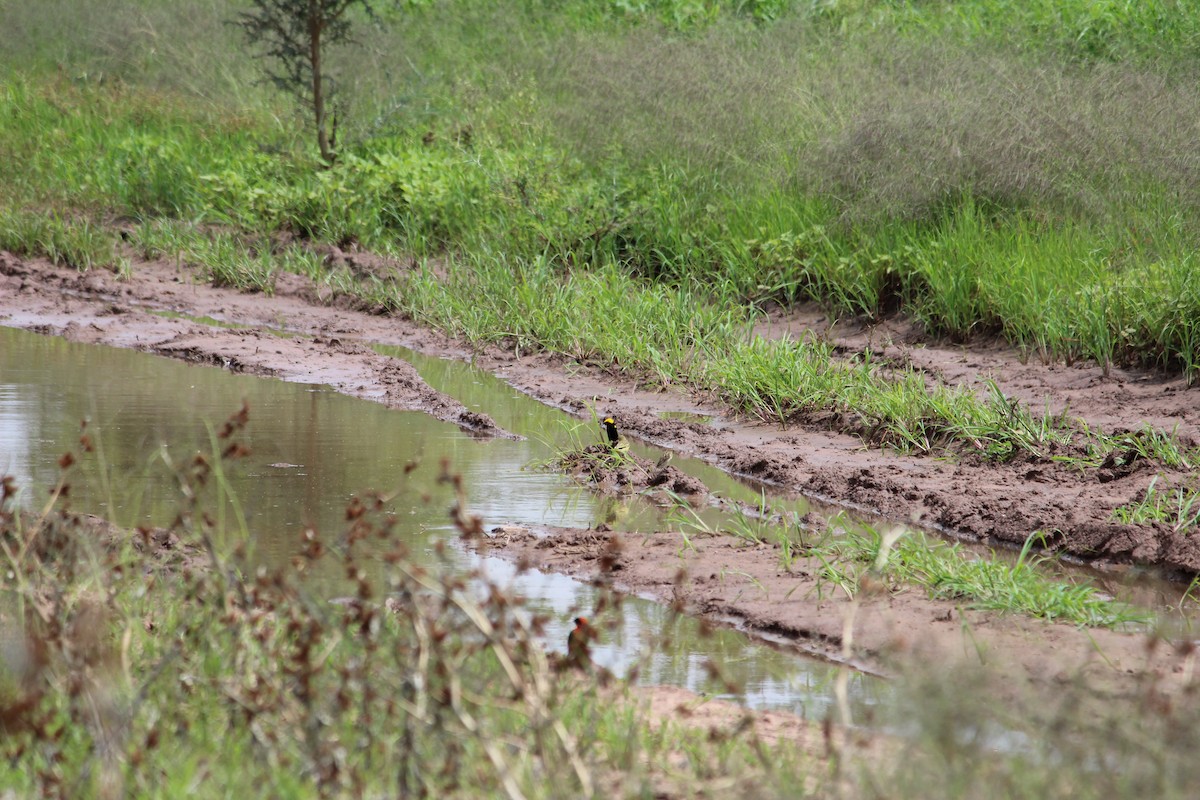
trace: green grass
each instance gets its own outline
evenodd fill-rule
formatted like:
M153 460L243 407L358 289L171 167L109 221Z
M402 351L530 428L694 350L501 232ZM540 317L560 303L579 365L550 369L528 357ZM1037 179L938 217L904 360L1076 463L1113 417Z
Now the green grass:
M785 514L781 519L764 501L757 509L734 508L719 525L706 522L682 500L677 502L673 521L687 537L695 534L732 536L751 544L768 543L779 549L782 568L790 571L798 559L804 559L823 585L833 586L854 598L866 581L888 585L890 591L905 591L913 587L925 590L931 598L955 602L972 609L992 610L1090 627L1125 629L1141 628L1153 621L1153 613L1110 598L1086 582L1071 582L1046 570L1052 559L1034 552L1041 534L1031 536L1015 559L969 552L957 544L946 544L917 531L898 528L883 531L868 525L850 524L839 515L824 532L810 532Z
M1000 611L1084 626L1125 629L1148 624L1153 617L1145 611L1107 597L1088 583L1072 583L1053 577L1040 568L1050 560L1031 551L1039 535L1031 536L1015 561L972 555L956 544L938 543L917 532L890 537L867 526L859 531L841 525L837 533L812 546L810 555L825 564L825 577L853 594L857 592L860 579L869 572L898 588L911 585L925 589L931 598L959 602L969 608Z
M1125 524L1149 522L1160 522L1166 524L1177 534L1189 534L1200 522L1200 492L1190 486L1171 486L1165 482L1160 486L1161 475L1155 475L1139 499L1118 507L1113 511L1112 518Z
M43 256L56 265L68 266L83 271L95 268L111 268L117 271L128 268L127 260L118 256L116 250L117 237L114 232L85 218L73 219L24 211L12 211L0 207L0 248L21 256Z
M700 286L714 303L816 300L837 314L877 317L901 306L936 334L962 339L998 333L1038 359L1145 365L1195 376L1198 366L1200 295L1191 256L1197 237L1189 218L1195 169L1185 143L1162 139L1179 128L1171 115L1200 103L1168 75L1110 75L1015 61L1002 80L955 51L929 58L900 49L930 73L895 89L914 95L902 115L890 95L866 88L902 80L903 64L869 64L837 79L860 81L841 109L830 106L820 61L791 67L793 74L772 75L781 63L736 61L753 36L771 40L755 58L777 58L786 38L817 35L783 25L760 31L732 30L677 42L648 30L600 37L594 71L574 76L569 109L549 74L542 86L499 85L491 101L459 99L459 112L393 122L353 143L333 170L321 170L269 108L225 110L209 102L190 104L180 95L85 80L14 78L4 85L0 142L16 156L0 168L9 207L35 213L48 205L97 215L170 216L266 233L281 230L332 243L354 242L381 252L503 254L517 270L542 258L566 270L618 267L643 281ZM629 67L624 36L688 76L699 60L716 52L734 71L718 99L729 108L697 107L698 118L663 126L672 92L644 86L630 74L625 98L597 86L593 105L587 81ZM561 113L573 110L589 119L606 118L609 135L658 135L653 140L586 140ZM772 109L770 91L782 80L794 86L802 106ZM1036 91L1005 108L993 96L1028 78ZM948 85L963 108L947 120L922 117L945 105ZM1137 164L1114 158L1115 143L1133 141L1143 158ZM700 124L719 141L669 140ZM765 104L746 138L747 103ZM264 276L256 274L226 282L261 287ZM931 125L950 126L927 139L912 139ZM1071 123L1072 114L1093 114L1086 125ZM1163 119L1164 130L1145 127L1147 119Z
M333 273L325 268L322 257L311 248L280 245L263 235L245 235L215 228L206 230L174 222L155 219L144 222L127 234L131 246L143 257L149 259L165 259L193 267L206 280L216 285L273 294L276 275L280 272L299 274L318 280L333 279Z

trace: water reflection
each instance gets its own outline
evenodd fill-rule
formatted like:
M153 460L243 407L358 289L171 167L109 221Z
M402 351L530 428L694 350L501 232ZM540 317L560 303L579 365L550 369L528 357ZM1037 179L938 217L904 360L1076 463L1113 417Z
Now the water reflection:
M826 664L750 640L738 631L726 627L705 628L661 604L629 600L603 618L600 639L590 648L594 662L624 677L636 666L641 684L679 686L705 696L736 701L755 709L781 709L814 719L823 719L834 707L832 682L837 670ZM598 597L594 589L568 577L529 570L517 575L513 564L493 557L476 561L493 581L512 584L553 617L547 631L547 650L564 654L573 616L590 615ZM881 694L878 682L857 672L851 676L850 710L854 720L869 720Z
M80 501L112 515L121 525L166 524L175 512L176 481L157 454L164 447L171 463L180 464L196 452L212 453L211 430L246 401L252 418L246 437L252 455L240 466L236 489L258 539L289 539L288 533L308 524L327 530L340 526L342 505L354 493L369 489L396 493L396 505L417 517L408 523L414 532L444 519L444 506L419 501L433 487L404 479L404 466L415 459L430 473L446 457L464 477L474 510L490 521L522 521L586 527L611 516L611 509L584 489L554 474L521 469L524 464L547 457L548 450L537 439L478 441L463 435L458 428L420 413L389 410L377 404L347 398L323 387L291 385L114 349L76 345L5 328L0 337L0 461L23 487L47 487L58 479L57 457L77 443L83 419L97 445L96 463L85 463ZM659 514L652 506L633 500L628 526L652 523Z
M250 409L250 425L244 438L252 454L228 473L228 486L245 516L245 531L229 503L224 505L228 536L248 536L256 558L273 565L286 563L307 525L332 538L344 527L346 502L355 494L371 488L390 495L401 533L419 553L447 535L450 489L436 482L443 456L463 475L472 511L487 521L588 527L605 521L625 529L662 529L661 511L637 498L619 501L598 497L561 476L522 468L552 455L564 416L504 386L471 377L472 391L455 392L507 428L530 437L522 441L475 439L422 413L394 411L372 402L344 397L328 389L232 374L225 370L0 328L0 462L34 501L59 479L58 456L77 444L84 419L97 451L80 462L70 497L77 510L104 514L123 526L168 524L178 511L178 481L171 466L184 464L197 453L214 453L213 430L245 401ZM658 604L633 599L621 605L620 615L596 649L596 659L620 673L641 662L643 683L670 683L764 707L783 707L817 715L830 701L831 668L753 642L731 629L703 637L693 619L672 617ZM569 617L596 604L591 587L568 578L532 573L505 575L510 566L491 559L487 566L557 619L547 638L548 649L564 649ZM336 592L342 579L332 561L316 577ZM856 679L858 703L868 703L878 690L869 679ZM733 691L712 677L707 662L717 663L739 689ZM752 491L725 477L729 492ZM406 466L415 460L422 465L406 475Z

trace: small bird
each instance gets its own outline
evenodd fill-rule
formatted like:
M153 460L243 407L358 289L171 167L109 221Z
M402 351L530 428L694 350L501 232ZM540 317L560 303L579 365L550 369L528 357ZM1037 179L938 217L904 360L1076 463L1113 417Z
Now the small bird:
M621 437L616 427L615 421L614 417L610 416L605 418L602 422L605 428L610 449L623 452L629 450L628 442Z
M604 419L601 423L605 426L608 439L610 446L615 447L619 441L620 437L616 427L614 418L610 416Z
M590 643L595 636L595 630L589 623L586 617L574 617L575 627L568 635L567 646L567 663L571 666L583 668L591 664L590 649Z

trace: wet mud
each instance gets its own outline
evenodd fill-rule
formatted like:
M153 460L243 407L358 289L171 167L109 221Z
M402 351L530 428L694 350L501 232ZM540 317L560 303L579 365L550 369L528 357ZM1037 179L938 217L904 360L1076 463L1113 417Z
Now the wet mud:
M1043 457L996 463L979 459L909 456L868 446L830 419L814 418L786 429L731 417L706 397L647 388L595 366L543 354L515 354L497 346L478 351L407 319L365 311L298 276L280 275L274 295L252 294L208 285L184 264L134 260L128 277L97 270L87 274L0 252L0 324L81 341L128 348L287 380L327 384L349 395L433 414L482 435L507 435L488 418L431 389L408 363L372 351L370 344L401 345L435 356L467 358L542 401L583 416L589 408L618 416L622 433L799 494L990 544L1019 547L1033 531L1047 531L1053 550L1118 571L1138 564L1185 576L1200 572L1200 537L1181 536L1164 525L1123 525L1110 521L1113 509L1140 496L1156 473L1173 482L1189 476L1148 462L1084 469ZM609 576L624 589L684 603L690 611L788 639L807 651L834 658L850 657L873 670L910 656L978 658L977 649L964 645L964 632L1013 659L1012 673L1038 684L1084 672L1121 690L1126 676L1147 667L1169 675L1175 667L1146 657L1144 638L961 610L908 589L867 599L855 610L855 641L848 646L844 634L848 600L818 589L812 568L799 563L782 571L778 552L722 538L684 547L675 533L621 539L619 568ZM1200 427L1200 391L1178 379L1088 366L1044 365L996 345L973 347L929 344L902 323L879 326L831 325L817 313L800 311L764 322L763 334L796 336L808 331L832 339L845 355L864 352L924 370L929 380L982 387L987 380L1036 409L1062 410L1106 431L1135 430L1144 422L1176 432L1184 441L1195 441ZM548 569L595 578L596 548L613 545L606 531L540 531L490 541L486 546L521 562L535 557ZM689 494L684 473L647 463L625 477L632 491L659 478L679 495ZM618 475L600 475L596 485L621 485Z

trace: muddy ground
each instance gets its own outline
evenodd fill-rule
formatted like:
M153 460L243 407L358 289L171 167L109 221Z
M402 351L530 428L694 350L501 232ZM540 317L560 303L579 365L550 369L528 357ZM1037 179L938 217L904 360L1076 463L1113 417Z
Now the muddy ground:
M1200 571L1200 539L1175 534L1164 526L1114 524L1111 510L1139 495L1158 471L1176 482L1188 477L1142 461L1127 469L1081 469L1045 459L1022 458L1001 465L977 459L906 456L867 447L818 418L787 429L730 418L706 398L646 389L597 367L539 354L517 356L500 348L471 353L465 345L407 320L360 310L300 277L280 275L274 295L248 294L204 284L185 265L135 260L128 278L101 271L83 273L0 252L0 324L85 342L129 348L289 380L328 384L345 393L402 408L423 410L482 435L506 435L491 420L430 389L407 363L374 353L365 343L399 344L436 356L465 357L547 403L580 413L588 404L617 416L625 433L792 491L991 544L1019 546L1035 530L1055 531L1053 545L1063 553L1118 571L1137 564L1186 576ZM815 311L797 311L763 322L766 335L820 333L849 355L870 347L877 356L918 367L933 379L979 386L990 378L1007 394L1040 409L1063 410L1107 431L1136 429L1145 423L1176 432L1187 442L1200 440L1200 391L1177 379L1146 373L1038 363L995 344L970 347L922 343L913 327L901 321L868 328L850 323L832 325ZM856 610L851 661L878 672L890 669L899 653L928 658L980 660L984 651L1003 657L1024 680L1043 685L1086 673L1114 691L1134 691L1131 675L1149 665L1169 682L1190 670L1164 647L1148 655L1144 637L1093 631L962 610L909 590L869 597ZM685 602L690 610L784 636L810 652L843 659L848 600L814 590L812 570L801 563L784 572L777 554L722 539L703 540L690 554L669 534L621 542L622 568L612 576L622 588ZM535 557L549 569L592 576L608 533L543 530L499 538L490 545L515 559ZM665 418L663 411L712 415L712 425ZM236 323L238 328L220 328L174 315ZM675 579L681 563L691 577L680 588ZM736 572L753 577L753 582L722 578ZM304 336L278 337L275 330Z

